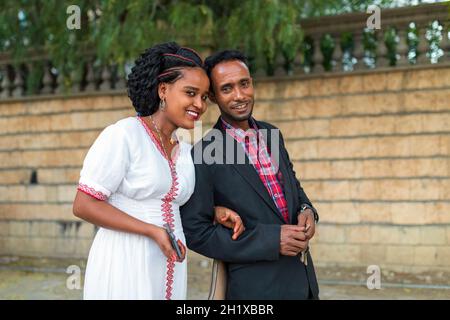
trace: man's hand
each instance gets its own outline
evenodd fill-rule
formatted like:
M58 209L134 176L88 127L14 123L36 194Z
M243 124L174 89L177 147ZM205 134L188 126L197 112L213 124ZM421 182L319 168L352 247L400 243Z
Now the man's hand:
M280 254L287 256L296 256L302 251L306 250L308 246L308 240L307 240L304 232L306 228L293 225L281 225L280 248Z
M312 210L309 208L298 214L298 226L308 228L306 231L306 239L308 240L312 239L315 233L315 225L314 214Z
M215 210L215 222L221 224L225 227L233 230L233 234L232 239L235 240L245 231L245 228L241 218L236 212L230 209L216 205Z

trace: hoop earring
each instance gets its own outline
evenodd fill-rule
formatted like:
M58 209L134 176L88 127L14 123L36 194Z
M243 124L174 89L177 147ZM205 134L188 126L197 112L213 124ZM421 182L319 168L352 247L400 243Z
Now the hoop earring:
M159 104L159 108L162 112L163 111L166 109L166 104L165 99L161 99Z

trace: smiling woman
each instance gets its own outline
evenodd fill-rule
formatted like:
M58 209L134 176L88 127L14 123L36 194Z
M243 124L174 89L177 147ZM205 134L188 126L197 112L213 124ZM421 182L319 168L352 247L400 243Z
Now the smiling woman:
M85 276L84 299L186 299L186 256L185 238L178 208L187 201L193 192L195 179L194 168L190 153L191 146L173 137L176 128L190 129L205 111L209 82L199 55L193 49L181 47L175 43L164 43L148 49L137 60L128 80L128 94L138 115L121 120L107 127L95 141L85 158L73 207L74 215L100 227L96 235L90 251ZM168 234L175 236L172 242Z

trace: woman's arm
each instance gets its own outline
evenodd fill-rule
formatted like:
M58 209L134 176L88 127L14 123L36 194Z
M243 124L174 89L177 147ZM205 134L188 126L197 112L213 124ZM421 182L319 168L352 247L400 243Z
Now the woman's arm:
M98 200L78 190L73 205L73 212L75 216L100 227L142 235L153 239L159 246L166 257L177 260L175 251L172 247L169 237L165 229L152 224L147 223L135 218L116 208L105 201ZM182 259L178 260L181 262L185 256L185 247L183 243L181 246L182 255Z
M229 229L233 229L233 234L232 239L235 240L245 231L245 227L241 218L236 212L232 210L225 207L219 206L214 206L215 212L214 221L220 224Z

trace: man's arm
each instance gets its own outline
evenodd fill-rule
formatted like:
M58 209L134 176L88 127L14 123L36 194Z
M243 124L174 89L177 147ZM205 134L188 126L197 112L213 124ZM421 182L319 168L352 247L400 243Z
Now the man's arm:
M214 189L210 169L207 164L196 164L195 169L196 179L194 193L186 204L181 207L181 216L188 247L197 252L208 257L234 263L250 263L258 261L273 261L279 259L280 249L280 232L281 226L276 224L257 224L255 228L246 230L237 240L232 240L232 231L220 225L213 224L214 212Z

